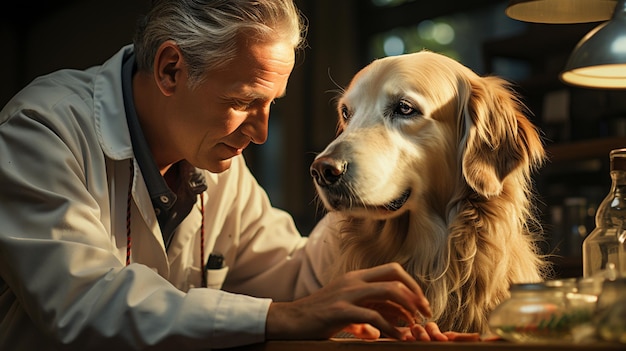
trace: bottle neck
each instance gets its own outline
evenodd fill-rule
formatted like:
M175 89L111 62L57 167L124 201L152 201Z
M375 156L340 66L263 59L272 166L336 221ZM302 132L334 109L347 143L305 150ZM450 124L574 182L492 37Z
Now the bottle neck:
M605 227L607 226L611 227L615 225L615 217L626 218L626 171L617 169L613 169L610 173L612 181L612 184L609 192L597 209L595 219L596 227Z
M626 170L612 170L610 173L612 181L613 186L616 187L626 187Z

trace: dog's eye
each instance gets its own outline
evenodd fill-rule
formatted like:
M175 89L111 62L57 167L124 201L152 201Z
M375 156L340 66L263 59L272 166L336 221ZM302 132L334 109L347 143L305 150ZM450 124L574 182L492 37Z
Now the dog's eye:
M405 116L411 116L417 113L417 111L408 101L404 100L400 100L396 106L393 112L394 115Z
M343 105L341 108L341 116L345 122L346 121L349 120L350 116L350 113L347 107L348 106Z

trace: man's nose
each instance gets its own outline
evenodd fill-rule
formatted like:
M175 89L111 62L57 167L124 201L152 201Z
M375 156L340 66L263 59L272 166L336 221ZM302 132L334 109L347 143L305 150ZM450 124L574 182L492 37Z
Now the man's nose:
M243 125L242 126L242 132L250 138L253 143L258 144L262 144L266 142L268 135L269 121L269 117L270 111L269 106L266 108L260 108L250 112Z

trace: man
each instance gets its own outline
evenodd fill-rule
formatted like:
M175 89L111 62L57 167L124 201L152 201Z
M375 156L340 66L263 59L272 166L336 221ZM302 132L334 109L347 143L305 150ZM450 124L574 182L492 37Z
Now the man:
M268 198L247 169L241 151L250 144L266 141L270 105L284 94L297 49L302 46L304 27L292 0L268 0L260 1L158 0L138 29L134 44L123 48L103 65L83 71L63 70L37 79L15 96L0 113L0 350L111 349L204 349L237 346L270 339L327 338L344 329L368 339L384 335L401 339L413 339L410 333L395 328L391 322L402 319L411 324L417 313L428 317L431 310L419 287L396 263L351 273L320 289L324 250L322 238L302 239L288 214L271 207Z

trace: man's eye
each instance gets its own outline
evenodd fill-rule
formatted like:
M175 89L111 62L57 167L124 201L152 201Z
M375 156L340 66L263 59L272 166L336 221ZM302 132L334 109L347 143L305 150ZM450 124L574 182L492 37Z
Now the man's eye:
M249 108L251 104L251 102L247 101L237 100L233 100L232 105L233 109L238 110L245 110Z

